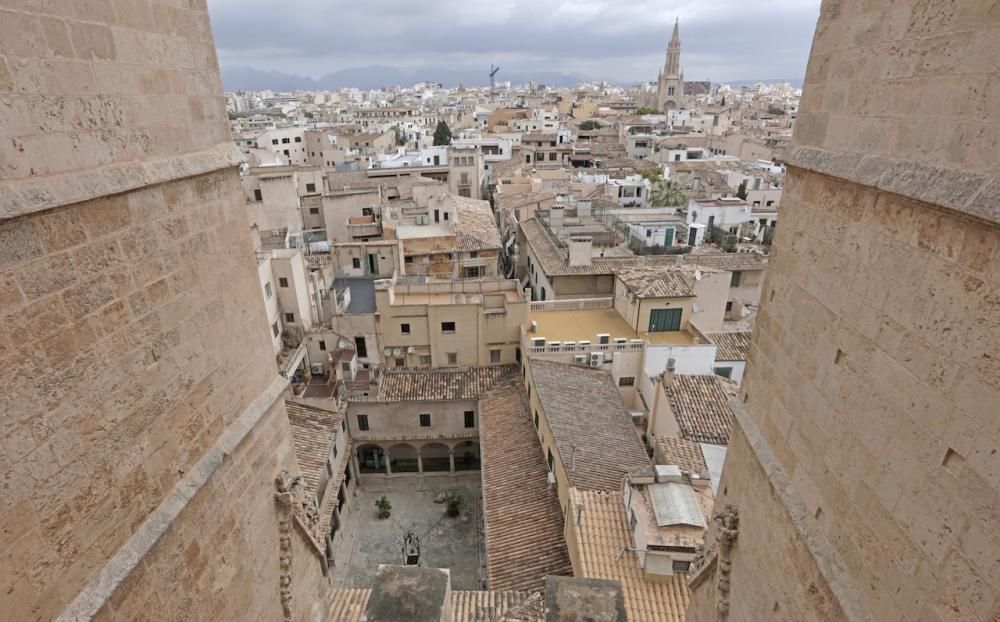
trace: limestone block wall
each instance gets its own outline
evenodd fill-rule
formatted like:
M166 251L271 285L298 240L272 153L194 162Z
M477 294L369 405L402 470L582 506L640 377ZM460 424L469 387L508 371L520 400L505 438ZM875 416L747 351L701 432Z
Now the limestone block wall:
M0 608L20 619L48 618L74 597L94 571L118 549L177 482L276 375L262 313L236 170L225 171L0 222L0 272L3 283L0 311L0 399L3 441L0 528L4 534L0 564L8 572L0 598Z
M794 169L786 189L781 232L771 259L744 384L746 405L801 507L801 521L820 550L828 550L830 577L837 577L849 602L876 620L985 620L1000 613L1000 564L996 561L1000 543L1000 434L996 417L1000 391L1000 230L997 225L819 174ZM775 602L786 608L809 574L786 572L796 555L760 564L761 545L803 537L802 533L756 517L765 488L752 481L750 450L736 443L727 458L720 504L733 503L746 512L734 556L732 610L741 619L757 619ZM799 619L828 619L820 606L799 611ZM780 504L772 492L769 503Z
M170 158L210 148L230 140L216 56L204 0L102 0L86 2L38 2L30 0L8 0L0 4L0 117L4 120L4 140L0 141L0 179L14 179L50 175L153 158Z

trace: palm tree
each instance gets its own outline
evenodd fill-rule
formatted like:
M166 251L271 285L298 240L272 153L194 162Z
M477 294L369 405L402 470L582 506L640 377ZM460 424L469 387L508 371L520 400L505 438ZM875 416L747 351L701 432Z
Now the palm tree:
M662 179L655 184L651 197L654 206L663 207L673 207L685 205L687 204L688 199L680 183L675 180L669 179Z

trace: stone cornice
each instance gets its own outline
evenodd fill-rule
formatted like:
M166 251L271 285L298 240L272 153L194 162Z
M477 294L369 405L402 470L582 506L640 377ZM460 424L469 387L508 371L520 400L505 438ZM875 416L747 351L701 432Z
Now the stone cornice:
M288 379L277 376L267 388L230 424L196 463L161 501L134 533L90 580L56 620L60 622L78 622L93 619L118 588L139 564L218 469L232 454L247 435L282 397L288 384Z
M878 154L828 151L806 146L793 145L783 149L780 155L782 161L790 166L836 177L915 200L939 206L994 224L1000 224L1000 179L990 175L967 172L911 160L896 159Z
M853 622L869 622L876 619L867 607L857 584L848 573L837 551L831 544L813 514L808 511L798 492L743 402L733 398L730 403L738 425L752 450L757 461L772 487L775 499L781 504L802 541L809 552L846 620ZM774 534L754 534L754 537L767 538Z
M200 151L190 152L174 156L109 164L101 167L47 176L0 180L0 220L13 218L45 210L129 191L148 186L237 166L244 161L243 155L233 143L225 142Z

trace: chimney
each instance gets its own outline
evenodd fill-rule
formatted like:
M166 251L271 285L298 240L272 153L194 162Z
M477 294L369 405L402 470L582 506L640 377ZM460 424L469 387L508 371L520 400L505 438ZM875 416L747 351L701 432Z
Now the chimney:
M591 237L575 237L568 240L569 256L569 266L573 267L582 266L589 266L592 262L592 251L593 241Z
M592 214L592 201L589 199L578 199L576 206L578 219L582 220L591 218Z
M555 233L559 231L563 226L564 208L560 205L553 205L549 211L549 228Z
M672 358L668 358L667 361L666 368L662 376L662 382L664 387L670 387L673 381L675 375L676 361Z

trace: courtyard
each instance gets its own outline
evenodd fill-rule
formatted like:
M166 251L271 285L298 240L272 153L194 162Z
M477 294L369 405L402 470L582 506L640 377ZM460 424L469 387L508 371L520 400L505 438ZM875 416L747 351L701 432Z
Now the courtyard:
M361 486L343 525L345 535L334 555L337 564L331 569L334 584L341 587L370 587L380 564L403 564L404 536L410 531L420 539L420 566L451 569L451 588L458 590L480 590L485 574L485 559L481 502L481 483L477 472L474 477L368 480ZM463 501L459 517L447 516L445 503L434 503L436 496L453 492L462 495ZM375 503L383 494L387 497L392 507L389 519L379 519Z

